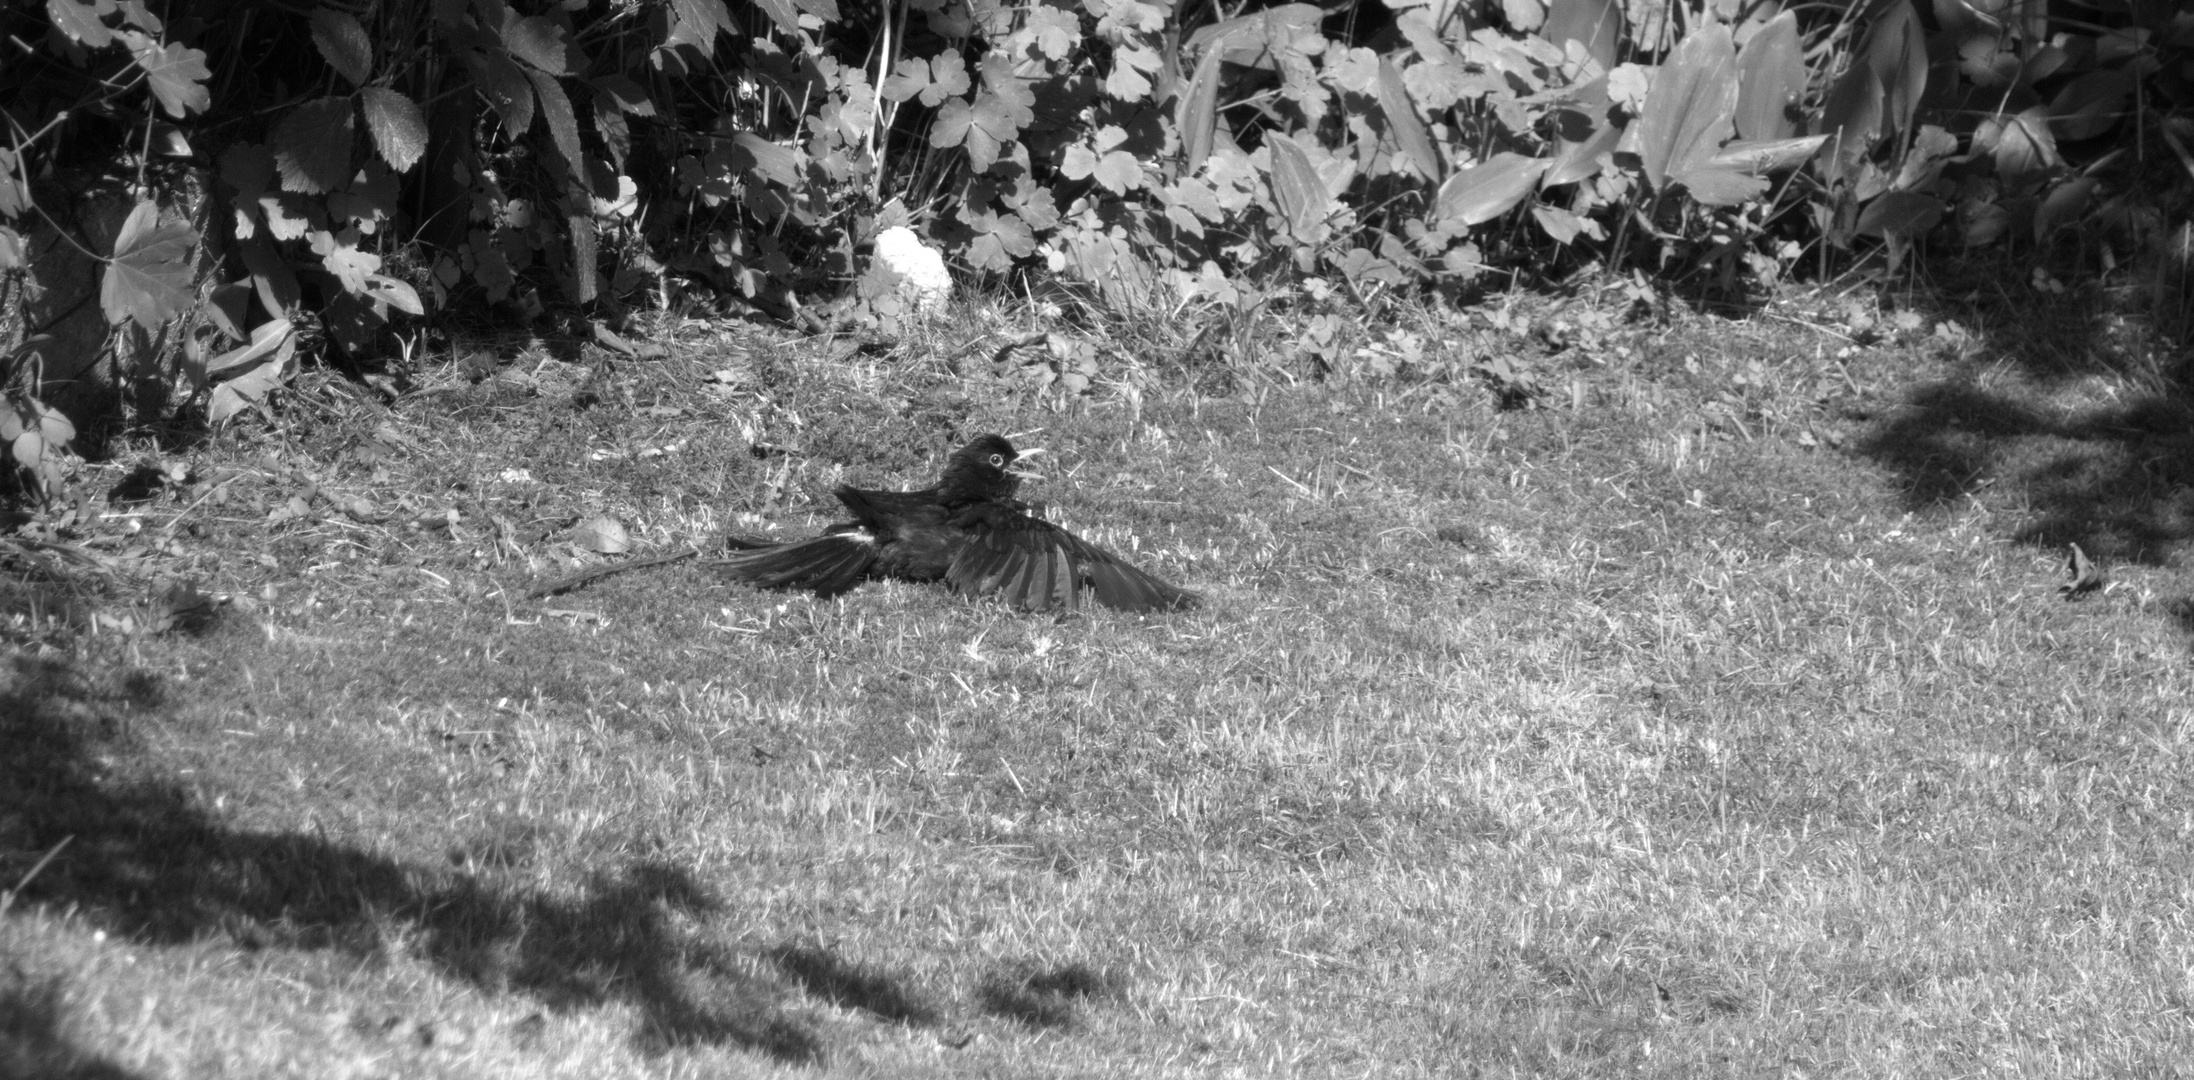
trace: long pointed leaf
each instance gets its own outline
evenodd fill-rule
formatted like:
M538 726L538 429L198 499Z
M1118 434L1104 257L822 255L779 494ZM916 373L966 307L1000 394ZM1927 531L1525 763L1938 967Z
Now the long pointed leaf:
M1751 140L1777 140L1787 138L1795 131L1794 113L1804 93L1807 76L1794 12L1786 11L1771 20L1746 43L1738 59L1739 96L1734 121L1739 138Z
M1715 23L1696 30L1683 40L1654 75L1640 118L1641 156L1645 178L1657 190L1664 185L1669 172L1705 163L1727 139L1737 101L1734 42L1727 27Z
M1390 129L1419 172L1428 180L1437 180L1441 171L1441 160L1423 123L1417 115L1414 106L1398 70L1390 59L1382 57L1379 63L1375 86L1377 97Z

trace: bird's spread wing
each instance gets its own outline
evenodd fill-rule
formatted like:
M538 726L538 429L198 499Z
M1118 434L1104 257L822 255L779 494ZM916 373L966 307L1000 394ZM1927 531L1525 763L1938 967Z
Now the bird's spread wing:
M807 588L822 597L836 596L858 585L878 556L873 536L861 531L832 532L815 538L740 551L710 563L731 577L764 588Z
M946 580L955 591L972 596L995 595L1009 604L1031 610L1076 609L1089 599L1127 611L1163 610L1193 605L1195 595L1160 580L1048 522L1002 507L989 505L955 523L968 529L970 539L946 571Z

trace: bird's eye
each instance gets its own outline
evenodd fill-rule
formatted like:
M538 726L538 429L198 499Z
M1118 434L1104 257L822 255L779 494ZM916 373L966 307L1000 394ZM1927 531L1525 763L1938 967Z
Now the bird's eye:
M995 467L1003 467L1005 461L1002 455L994 453L988 457L989 464Z

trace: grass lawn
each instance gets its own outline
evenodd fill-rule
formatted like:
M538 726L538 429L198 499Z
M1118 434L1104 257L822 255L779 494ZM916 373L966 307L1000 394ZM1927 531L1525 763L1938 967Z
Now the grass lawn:
M2194 611L2178 548L2194 518L2194 445L2149 365L2050 369L2029 344L1923 323L1870 340L1799 304L1736 323L1688 316L1545 359L1546 407L1502 412L1472 384L1200 382L1165 371L1054 410L971 354L876 356L692 324L665 329L673 358L599 373L536 350L477 386L456 374L388 410L335 383L306 389L278 424L161 456L197 471L71 536L131 574L189 574L236 601L198 632L128 633L159 616L12 563L0 599L14 651L0 679L0 887L0 1075L31 1077L514 1076L2179 1076L2194 1073ZM1052 517L1206 598L1185 615L1030 617L915 585L875 584L827 603L725 584L691 561L620 575L539 603L516 599L532 579L568 570L570 525L608 513L647 550L829 521L831 484L922 485L960 435L1040 427ZM2109 589L2070 604L2056 592L2069 540L2105 564Z

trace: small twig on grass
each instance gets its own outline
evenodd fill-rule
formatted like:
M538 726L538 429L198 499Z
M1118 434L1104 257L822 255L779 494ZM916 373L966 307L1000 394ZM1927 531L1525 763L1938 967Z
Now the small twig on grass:
M610 575L670 563L701 554L698 546L667 554L643 559L596 566L534 586L525 593L524 599L531 600L562 592Z
M175 530L189 515L235 480L242 476L240 472L217 483L178 513L168 524L163 527L159 535L163 544L172 538Z
M66 836L49 850L27 871L14 888L0 893L0 918L4 918L16 898L28 885L73 839L73 834Z

